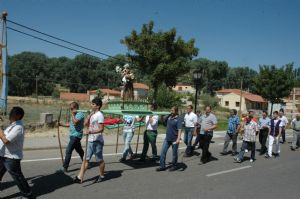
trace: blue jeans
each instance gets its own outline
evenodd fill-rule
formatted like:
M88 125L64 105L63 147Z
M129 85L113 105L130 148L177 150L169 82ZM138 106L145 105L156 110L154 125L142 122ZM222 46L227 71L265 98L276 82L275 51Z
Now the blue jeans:
M171 145L172 147L172 166L175 167L177 166L178 154L178 144L173 144L173 141L170 141L164 140L160 157L160 166L161 168L165 168L165 164L166 156L168 150Z
M70 136L70 140L66 149L66 153L64 162L63 167L67 169L69 166L69 165L71 158L73 150L75 149L76 151L79 155L81 159L82 160L83 160L84 152L81 145L81 138L76 137L72 136Z
M255 147L256 145L255 144L257 143L253 142L243 141L242 145L241 150L238 155L238 158L241 160L243 160L244 155L246 148L247 150L250 146L251 150L251 159L254 160L255 160L255 153L256 147Z
M28 197L28 196L32 196L32 192L30 187L25 178L21 170L21 163L20 165L21 160L19 159L13 159L2 157L0 157L0 179L1 181L3 177L7 170L13 179L16 183L23 196Z
M184 142L187 146L191 146L192 145L192 141L194 129L194 127L185 127Z
M126 158L129 152L132 156L133 152L130 144L134 134L133 132L123 132L123 138L125 146L124 147L123 154L123 158Z

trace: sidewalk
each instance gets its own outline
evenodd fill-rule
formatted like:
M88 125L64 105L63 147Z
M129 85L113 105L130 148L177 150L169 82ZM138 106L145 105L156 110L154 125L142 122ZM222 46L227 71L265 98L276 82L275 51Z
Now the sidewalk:
M53 136L44 136L42 137L25 137L24 148L24 150L39 150L54 149L58 148L58 138ZM116 135L104 135L104 139L106 147L107 146L115 146L117 141L117 139ZM61 138L61 142L62 148L66 148L67 144L68 144L69 138L67 135L62 135ZM214 138L223 138L225 133L225 131L215 131L214 134ZM157 143L162 143L165 137L165 134L159 134L157 137ZM138 136L137 131L133 137L132 144L136 144ZM139 137L139 144L143 144L143 133L142 131ZM123 145L123 139L122 135L119 135L119 145ZM83 138L82 140L82 144L84 147L85 143L85 138ZM182 133L182 137L183 139L183 135Z
M24 148L24 150L39 150L54 149L58 148L58 140L56 136L47 136L49 137L44 136L46 137L25 137ZM104 135L104 139L106 147L107 146L115 146L117 141L117 139L116 135ZM214 133L213 140L217 139L218 140L223 140L223 139L225 135L225 131L215 131ZM61 140L62 148L66 148L67 144L68 144L69 138L67 135L63 135L62 137L61 135ZM165 135L166 134L159 134L157 137L157 143L161 143L164 141ZM136 145L138 136L137 132L136 132L131 143ZM286 132L286 136L288 137L292 137L292 130L287 128ZM141 130L141 133L139 137L139 144L143 144L143 133ZM122 135L123 134L119 135L119 146L123 145L123 139ZM84 147L85 143L85 138L83 138L82 140L82 144ZM182 133L182 137L183 139L183 135ZM258 137L257 135L257 139L258 141ZM195 140L195 135L194 138Z

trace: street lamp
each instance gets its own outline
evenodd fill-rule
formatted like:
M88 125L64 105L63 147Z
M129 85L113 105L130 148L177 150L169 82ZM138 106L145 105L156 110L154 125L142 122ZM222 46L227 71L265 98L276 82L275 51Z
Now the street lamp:
M195 95L195 113L197 110L197 106L198 92L201 81L202 71L198 70L197 70L193 72L193 78L196 90Z

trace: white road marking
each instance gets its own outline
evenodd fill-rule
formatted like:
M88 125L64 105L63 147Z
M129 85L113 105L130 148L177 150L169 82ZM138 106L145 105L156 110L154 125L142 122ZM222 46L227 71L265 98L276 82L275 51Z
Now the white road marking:
M62 158L60 157L56 157L54 158L50 158L36 159L22 160L22 163L35 162L50 161L55 160L59 160ZM109 153L107 154L103 154L103 156L113 156L122 155L122 153ZM72 156L72 159L76 159L81 157L80 156ZM187 148L185 147L180 147L179 150ZM138 151L138 153L140 153L143 151Z
M250 168L253 167L249 165L247 166L241 167L233 169L222 171L214 173L208 174L205 176L210 177L214 176L228 173L237 171Z

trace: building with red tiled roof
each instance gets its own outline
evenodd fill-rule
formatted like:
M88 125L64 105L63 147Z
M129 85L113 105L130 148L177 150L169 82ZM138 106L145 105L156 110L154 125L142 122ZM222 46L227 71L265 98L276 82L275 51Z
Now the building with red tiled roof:
M195 89L192 85L180 83L179 83L174 87L171 89L175 91L175 92L182 93L195 93Z
M267 110L268 102L260 96L255 94L249 93L251 92L242 91L242 93L240 89L221 89L223 90L216 91L217 97L218 97L220 101L219 102L220 106L225 107L231 109L235 109L239 110L241 106L241 111L256 110Z

